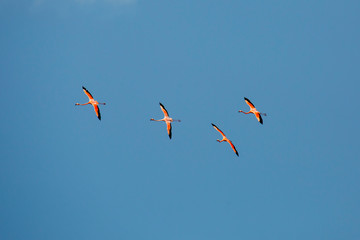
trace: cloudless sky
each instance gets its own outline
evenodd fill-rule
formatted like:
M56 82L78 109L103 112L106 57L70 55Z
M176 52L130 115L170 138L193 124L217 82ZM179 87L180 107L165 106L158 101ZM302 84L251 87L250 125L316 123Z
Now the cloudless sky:
M139 240L246 239L250 240L329 239L360 240L360 188L359 111L360 1L312 1L220 1L66 0L62 1L40 0L0 0L0 98L2 105L0 121L0 240L120 239ZM169 140L164 123L148 121L164 117L158 103L163 103L172 118L183 120L173 124L173 138ZM102 121L98 120L91 106L74 106L88 101L81 86L86 87L98 101L108 103L101 107ZM262 126L254 116L238 113L239 109L249 111L243 97L249 98L259 110L268 114ZM228 144L215 142L222 137L210 124L215 123L233 141L239 152L238 158Z

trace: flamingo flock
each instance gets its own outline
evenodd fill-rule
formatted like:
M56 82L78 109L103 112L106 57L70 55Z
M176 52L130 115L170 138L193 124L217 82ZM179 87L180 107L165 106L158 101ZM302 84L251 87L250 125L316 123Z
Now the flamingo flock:
M172 138L172 127L171 123L174 122L181 122L181 120L171 118L168 112L162 103L159 103L161 109L164 115L165 116L161 119L156 120L153 118L151 118L150 121L156 121L160 122L162 121L166 123L167 128L167 132L170 139ZM83 86L82 87L82 88L84 92L87 96L89 100L87 103L81 104L77 103L74 105L78 106L82 105L80 106L91 104L94 108L95 113L99 120L101 120L101 116L99 106L97 105L106 105L106 103L101 103L95 100L94 99L90 92ZM260 124L263 124L263 120L261 116L261 115L266 116L268 115L265 113L260 112L256 109L254 105L248 98L244 97L244 99L246 103L250 108L249 112L245 112L241 110L237 111L242 113L247 114L251 113L254 114ZM237 156L239 156L238 152L235 147L231 140L229 140L226 136L215 124L211 123L211 124L214 128L216 130L222 135L222 139L221 140L217 139L216 141L221 142L226 141L224 142L228 142L230 146Z

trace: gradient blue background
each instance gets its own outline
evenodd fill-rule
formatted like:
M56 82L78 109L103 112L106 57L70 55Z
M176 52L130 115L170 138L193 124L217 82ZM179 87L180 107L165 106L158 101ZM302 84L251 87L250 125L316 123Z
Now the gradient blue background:
M300 239L360 239L360 182L359 117L360 1L286 1L193 1L75 0L53 1L47 0L25 1L0 0L0 98L2 105L0 124L0 240L125 239L189 240L202 239L275 239L279 240ZM75 107L74 103L88 101L80 86L86 86L97 100L106 102L107 106L101 106L102 122L97 119L91 106ZM169 140L164 123L150 122L150 118L163 118L158 102L163 103L172 117L183 121L173 124L173 139ZM268 113L261 126L253 116L237 113L239 109L249 110L242 97L248 97L260 111ZM236 145L240 156L236 156L228 144L215 142L221 136L212 128L211 123L218 125Z

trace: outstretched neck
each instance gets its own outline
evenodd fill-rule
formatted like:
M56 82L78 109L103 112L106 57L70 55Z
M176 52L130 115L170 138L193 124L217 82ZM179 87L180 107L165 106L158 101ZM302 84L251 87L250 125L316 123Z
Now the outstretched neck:
M78 106L79 105L86 105L91 103L90 102L83 104L78 103L74 104Z
M238 111L241 112L245 114L248 114L252 111L246 112L245 112L241 110Z

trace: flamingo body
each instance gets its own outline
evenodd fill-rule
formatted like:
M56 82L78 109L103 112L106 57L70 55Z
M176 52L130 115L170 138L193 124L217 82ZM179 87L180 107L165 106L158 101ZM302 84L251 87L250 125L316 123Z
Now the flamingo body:
M167 130L169 138L171 139L172 137L172 127L171 122L181 122L181 120L175 120L169 117L169 115L167 111L161 102L160 104L159 102L161 110L163 111L164 117L163 119L156 120L152 118L151 117L150 121L163 121L165 122L167 126Z
M228 142L233 150L238 157L239 155L234 145L226 136L215 124L211 123L212 125L222 136L223 137L222 140L217 139L218 142L222 142L224 141Z
M90 101L84 104L81 104L77 103L74 105L86 105L91 104L94 108L94 110L99 120L101 120L101 116L100 109L98 105L100 104L102 105L106 105L106 103L99 103L98 101L94 100L94 99L90 92L83 86L82 86L84 93L88 96L89 100Z
M241 110L238 111L241 112L245 114L247 114L251 113L255 115L258 121L262 124L263 124L263 120L261 116L262 115L266 116L266 113L262 113L257 110L254 105L248 98L244 97L245 102L247 103L250 108L250 111L249 112L245 112Z

